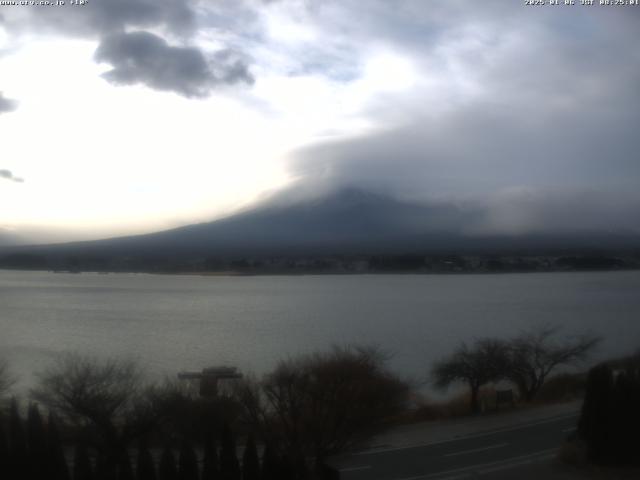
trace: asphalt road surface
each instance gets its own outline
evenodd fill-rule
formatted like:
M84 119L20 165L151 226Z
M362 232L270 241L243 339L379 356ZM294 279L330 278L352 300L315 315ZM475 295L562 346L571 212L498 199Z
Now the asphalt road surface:
M489 472L523 465L533 461L553 456L563 441L576 427L578 414L562 416L456 439L400 448L381 448L344 457L333 462L341 470L341 480L424 480L468 477L476 472L485 474Z

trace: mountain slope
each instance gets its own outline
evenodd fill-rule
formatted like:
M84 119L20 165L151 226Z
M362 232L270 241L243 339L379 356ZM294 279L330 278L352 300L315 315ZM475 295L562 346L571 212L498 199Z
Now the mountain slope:
M8 231L6 231L0 228L0 247L20 245L25 243L23 239L16 235Z
M401 202L388 197L352 189L345 189L320 199L287 205L270 204L216 221L187 226L157 233L89 242L80 242L46 248L61 251L75 250L86 253L136 255L140 254L203 255L312 253L348 253L362 251L381 251L420 248L428 235L436 236L453 233L456 225L462 224L464 214L451 206L422 206Z
M620 235L605 233L556 234L509 236L469 236L463 232L477 220L481 212L461 209L451 204L420 205L404 202L385 196L355 189L343 189L315 199L292 203L272 201L250 210L215 221L187 226L156 233L95 241L25 247L14 249L13 253L32 254L61 258L74 256L112 258L130 258L201 259L207 257L248 257L282 255L297 255L301 256L355 254L454 253L488 252L565 250L638 247L640 243L637 235Z

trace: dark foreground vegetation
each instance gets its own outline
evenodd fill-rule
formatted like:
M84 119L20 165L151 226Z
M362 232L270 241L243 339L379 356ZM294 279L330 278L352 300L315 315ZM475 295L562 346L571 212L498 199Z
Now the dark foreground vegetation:
M14 399L0 421L0 469L7 480L38 479L178 479L183 480L210 479L245 480L330 479L339 478L338 472L326 464L326 457L359 446L384 426L386 421L406 409L409 390L407 385L384 367L385 358L374 348L341 348L285 361L263 379L249 378L239 381L226 391L210 397L198 396L185 385L170 381L146 385L137 364L129 361L97 359L75 355L66 356L40 375L25 416ZM46 422L42 419L38 405L48 408L50 413ZM11 386L4 366L0 378L5 378L4 392ZM236 438L240 438L241 448L236 447Z
M202 396L188 383L169 380L149 384L135 362L66 355L40 374L30 394L31 403L20 405L14 398L0 414L0 469L3 479L118 480L176 479L277 480L335 479L340 474L326 463L329 457L363 447L377 432L410 418L416 410L414 390L386 367L387 358L379 349L366 347L335 348L329 351L287 359L261 378L251 376L232 381ZM599 341L595 337L559 338L556 329L544 328L530 331L509 340L481 339L470 345L462 344L453 354L433 367L434 382L442 386L462 380L470 387L465 413L479 413L479 389L497 381L516 387L497 391L490 404L497 407L500 402L529 404L566 382L563 376L549 377L553 369L584 359ZM632 375L595 374L601 385L611 385L613 398L620 400L622 390L636 391L637 371ZM585 411L602 418L603 392L594 397L591 373ZM0 364L0 397L7 399L13 385L6 364ZM599 422L586 419L580 425L595 425ZM581 426L581 432L592 432L595 427Z
M465 383L470 390L469 400L471 413L481 412L480 391L484 385L497 382L508 382L516 387L519 400L528 403L534 401L552 372L562 366L574 364L585 359L601 340L593 335L585 335L575 338L557 339L558 328L542 327L524 333L512 339L487 338L479 339L470 345L463 343L448 357L443 359L434 366L432 373L436 386L444 388L455 382ZM507 401L511 398L506 392L502 397Z
M588 372L585 397L577 430L561 451L563 460L578 465L592 464L606 466L625 467L640 467L640 442L638 438L640 425L640 353L630 357L602 363L594 367Z
M537 254L487 253L469 255L439 254L320 255L238 256L184 258L180 257L142 254L138 255L110 256L91 254L47 255L35 253L0 253L0 268L24 270L46 270L58 272L117 272L246 274L250 275L269 274L337 274L370 273L493 273L628 270L640 268L640 253L627 251L608 253L586 253L582 252Z

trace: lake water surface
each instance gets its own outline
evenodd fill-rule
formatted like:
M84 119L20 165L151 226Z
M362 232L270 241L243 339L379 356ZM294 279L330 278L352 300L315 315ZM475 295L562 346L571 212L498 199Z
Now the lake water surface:
M74 351L106 356L113 355L135 357L153 374L174 374L181 370L220 364L233 364L245 371L264 372L285 356L326 348L333 344L375 343L393 353L391 368L416 379L424 379L433 361L450 352L461 341L484 336L509 336L537 324L560 325L568 335L590 331L604 336L597 358L629 353L640 348L640 272L508 274L496 275L208 276L125 274L64 274L33 272L0 271L0 355L7 359L24 388L33 381L33 372L43 369L58 353Z

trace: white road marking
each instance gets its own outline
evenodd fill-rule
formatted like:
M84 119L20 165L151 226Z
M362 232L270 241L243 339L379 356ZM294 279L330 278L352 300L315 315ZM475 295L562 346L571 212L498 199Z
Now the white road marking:
M572 428L567 428L562 430L562 433L569 433L574 431L578 429L575 427L570 427Z
M508 445L508 443L503 443L499 444L491 445L490 446L473 449L457 452L443 455L446 457L450 457L463 455L473 453L500 448L504 447Z
M482 470L487 472L500 470L527 464L534 460L540 460L553 457L558 449L549 449L530 454L513 457L508 459L449 470L430 474L408 477L393 479L396 480L427 480L431 479L446 480L451 480L459 478L471 472Z
M510 427L506 427L499 429L484 432L480 433L460 436L453 438L404 446L400 447L392 447L368 450L351 454L351 456L362 456L390 452L412 449L434 445L453 442L470 439L484 437L499 433L510 431L513 431L544 424L551 423L572 418L578 417L580 413L574 413L576 414L565 415L526 424L522 424Z
M361 466L353 467L343 468L338 471L342 472L348 472L364 470L369 469L372 467L369 465L365 465L367 466Z

